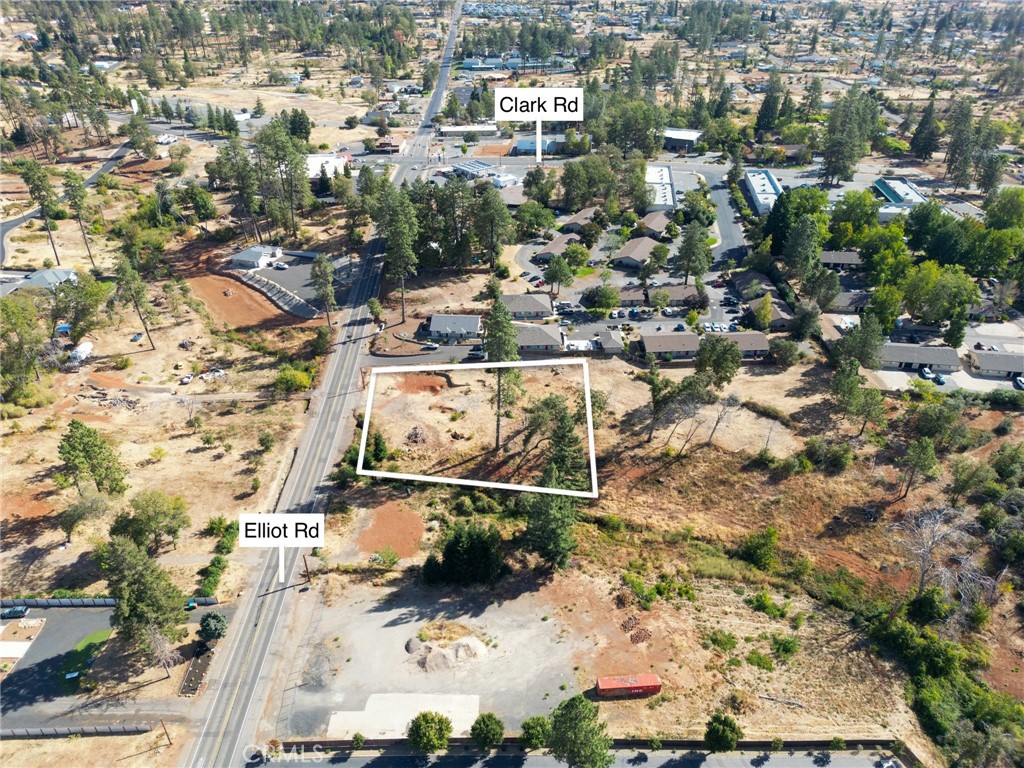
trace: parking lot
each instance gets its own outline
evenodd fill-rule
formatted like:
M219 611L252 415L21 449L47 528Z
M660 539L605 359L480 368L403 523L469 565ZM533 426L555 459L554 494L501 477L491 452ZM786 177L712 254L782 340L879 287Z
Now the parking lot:
M6 727L37 725L52 716L53 712L40 713L41 706L66 695L64 676L67 670L78 659L74 649L82 641L99 632L110 629L110 617L112 610L108 608L31 608L29 618L46 618L45 625L10 675L5 679L0 694L0 710Z
M315 306L319 306L315 288L311 276L312 258L298 255L290 255L286 252L283 257L275 262L289 265L287 269L283 269L271 267L264 269L254 270L254 273L278 285L293 294ZM344 283L349 267L349 260L345 258L335 258L336 284Z

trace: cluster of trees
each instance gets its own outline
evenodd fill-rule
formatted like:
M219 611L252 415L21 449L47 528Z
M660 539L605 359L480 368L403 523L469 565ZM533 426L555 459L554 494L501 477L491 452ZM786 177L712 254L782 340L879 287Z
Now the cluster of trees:
M993 195L998 188L1008 157L996 150L1006 140L1010 127L1004 122L994 119L989 109L976 122L973 116L973 101L967 97L952 100L945 123L940 123L936 114L934 94L924 109L911 138L910 149L918 159L928 160L939 148L941 138L945 133L949 138L945 160L946 170L945 177L952 182L954 188L968 188L973 181L985 195Z

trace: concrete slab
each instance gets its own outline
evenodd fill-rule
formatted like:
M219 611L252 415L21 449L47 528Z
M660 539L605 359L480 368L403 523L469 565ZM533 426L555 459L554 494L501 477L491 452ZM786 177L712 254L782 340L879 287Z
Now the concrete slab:
M417 714L424 711L434 711L442 713L452 720L453 736L467 736L473 723L480 711L479 696L473 695L404 693L400 694L373 694L368 698L365 709L360 711L336 711L331 714L326 737L331 738L349 738L357 732L368 738L397 738L405 735L408 725Z
M0 641L0 658L7 659L21 659L32 645L32 641Z

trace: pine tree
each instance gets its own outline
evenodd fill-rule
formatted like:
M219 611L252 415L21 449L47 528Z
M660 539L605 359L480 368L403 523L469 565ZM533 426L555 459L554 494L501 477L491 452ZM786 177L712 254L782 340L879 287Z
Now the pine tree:
M694 277L695 281L699 281L710 267L712 260L711 249L707 242L709 232L699 223L694 221L684 227L684 232L675 256L674 271L684 273L684 285L688 284L690 276Z
M117 602L111 620L121 639L148 650L151 628L156 628L163 637L175 642L184 636L184 597L171 580L169 574L147 555L145 550L129 539L115 535L107 546L105 559L107 581L110 594Z
M506 362L520 359L517 336L508 307L500 300L495 300L484 322L484 348L489 362ZM495 451L499 450L501 443L501 420L503 410L506 404L515 400L521 378L518 370L506 368L497 368L497 384L495 401L496 421Z
M399 281L401 292L402 323L406 321L405 286L406 278L417 275L418 258L413 248L419 229L416 213L405 189L396 189L390 181L384 179L379 192L377 210L378 226L385 241L385 266L388 277Z
M970 100L963 98L955 103L951 109L950 130L950 140L946 156L946 177L953 182L954 190L961 187L969 187L971 181L976 139L973 120L973 112Z
M910 143L911 151L917 159L924 160L930 159L939 146L940 133L935 114L935 100L933 95L924 110L912 137Z

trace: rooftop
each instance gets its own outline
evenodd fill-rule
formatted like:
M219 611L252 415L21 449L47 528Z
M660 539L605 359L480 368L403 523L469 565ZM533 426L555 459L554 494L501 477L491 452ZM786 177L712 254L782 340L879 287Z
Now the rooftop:
M908 180L896 177L883 177L874 182L874 188L892 204L907 206L912 206L927 202L927 198Z

